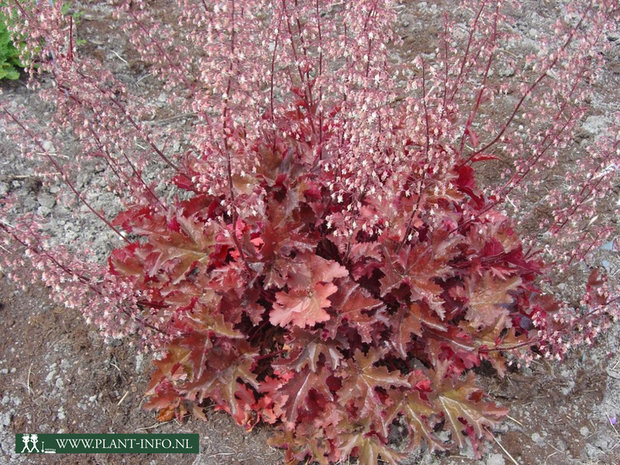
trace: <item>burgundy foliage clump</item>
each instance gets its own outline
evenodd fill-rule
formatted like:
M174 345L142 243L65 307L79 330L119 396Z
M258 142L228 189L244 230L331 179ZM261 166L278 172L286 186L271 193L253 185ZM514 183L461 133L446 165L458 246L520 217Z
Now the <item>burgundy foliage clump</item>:
M455 165L445 174L454 186L442 193L401 194L388 205L369 195L358 197L360 214L377 219L375 232L353 224L349 235L336 234L352 199L332 200L328 187L336 175L330 170L318 169L309 144L299 144L296 138L278 138L268 134L255 146L256 172L237 181L236 189L260 193L261 210L242 219L227 214L220 197L197 192L164 212L141 206L123 212L113 223L140 238L111 254L111 272L124 276L147 297L141 302L156 319L166 322L165 332L177 335L168 342L149 387L147 408L160 409L160 419L171 419L208 400L250 430L259 420L278 425L273 444L285 447L290 464L310 456L323 463L359 455L363 463L377 463L377 457L395 464L399 454L388 446L389 426L401 422L408 426L410 447L418 447L423 439L434 450L448 447L434 433L439 424L452 433L452 442L463 448L468 439L477 451L480 442L507 412L486 398L476 385L471 370L487 360L503 376L506 370L504 352L530 344L534 320L544 320L554 303L542 297L534 282L543 264L524 250L506 217L490 209L483 219L473 219L489 202L476 188L470 167ZM286 125L304 119L301 113L287 115ZM386 187L400 182L389 175L382 181ZM417 161L411 161L411 172L417 171ZM432 177L432 167L423 174Z

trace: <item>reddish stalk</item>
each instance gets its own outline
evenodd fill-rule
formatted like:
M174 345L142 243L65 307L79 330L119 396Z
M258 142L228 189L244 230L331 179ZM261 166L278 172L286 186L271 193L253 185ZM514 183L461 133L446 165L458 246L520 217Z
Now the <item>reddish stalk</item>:
M77 190L64 171L51 155L43 146L32 132L27 128L10 112L5 109L3 110L24 132L37 146L56 170L63 180L79 200L83 202L85 206L109 228L125 242L130 243L128 239L101 214L94 209L84 198L82 194Z
M407 222L407 226L402 239L396 253L400 252L412 230L412 223L420 205L422 192L423 192L424 184L430 160L429 151L430 153L430 127L427 102L426 87L425 64L423 59L422 61L422 91L423 93L422 98L425 120L425 156L426 160L422 172L422 176L419 182L419 188L418 188L416 205L412 211Z
M499 5L496 5L496 8L494 16L493 29L493 33L489 39L491 49L484 72L481 87L477 95L475 103L471 111L465 126L461 139L458 155L462 156L465 144L465 140L468 133L479 109L482 101L483 94L486 89L486 85L489 73L494 57L493 47L496 43L497 37L497 23L499 11Z
M562 52L564 52L573 40L575 33L579 30L591 8L591 1L586 10L582 15L577 25L572 30L564 44L560 48L551 62L545 68L539 76L526 90L511 113L506 122L492 140L481 148L473 152L462 164L470 163L476 156L486 151L500 140L518 113L521 107L529 95L537 88L540 83L555 66L557 63Z
M92 279L76 272L60 262L46 250L29 245L20 238L21 237L0 221L0 228L12 237L16 242L37 255L45 257L59 269L64 272L67 276L72 277L77 276L78 280L98 295L103 296L103 294L99 288L92 284ZM154 326L132 313L125 307L121 307L121 311L128 317L141 325L159 333L164 334L162 330Z

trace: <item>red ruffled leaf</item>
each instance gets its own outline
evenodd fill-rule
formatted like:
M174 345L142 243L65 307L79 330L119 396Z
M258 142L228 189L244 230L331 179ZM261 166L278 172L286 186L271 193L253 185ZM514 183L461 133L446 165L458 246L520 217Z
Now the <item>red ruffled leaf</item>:
M486 327L493 326L498 319L508 314L507 306L512 303L514 299L510 292L518 288L521 283L521 278L517 276L504 280L491 277L488 273L479 278L470 276L466 278L466 290L468 298L468 310L466 314L467 319L474 327L481 326Z
M466 436L476 446L481 438L492 439L490 430L498 425L507 414L508 410L490 401L483 400L483 393L474 383L475 375L471 373L463 379L456 379L446 375L446 364L441 364L434 373L432 379L435 396L433 400L434 407L443 411L447 427L451 432L453 441L461 448L466 447Z

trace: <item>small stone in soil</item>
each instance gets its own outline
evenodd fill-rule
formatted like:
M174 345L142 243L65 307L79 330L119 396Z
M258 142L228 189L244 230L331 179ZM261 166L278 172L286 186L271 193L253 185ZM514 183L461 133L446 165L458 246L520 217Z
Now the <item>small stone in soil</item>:
M500 454L489 454L489 456L486 461L486 465L505 465L505 461L503 456Z

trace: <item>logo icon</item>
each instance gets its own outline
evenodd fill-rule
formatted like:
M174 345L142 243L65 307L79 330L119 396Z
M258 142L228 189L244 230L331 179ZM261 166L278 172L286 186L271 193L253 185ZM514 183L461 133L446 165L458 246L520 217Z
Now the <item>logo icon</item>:
M20 453L32 453L34 452L39 453L41 452L38 447L37 443L38 443L38 434L22 434L23 447Z

